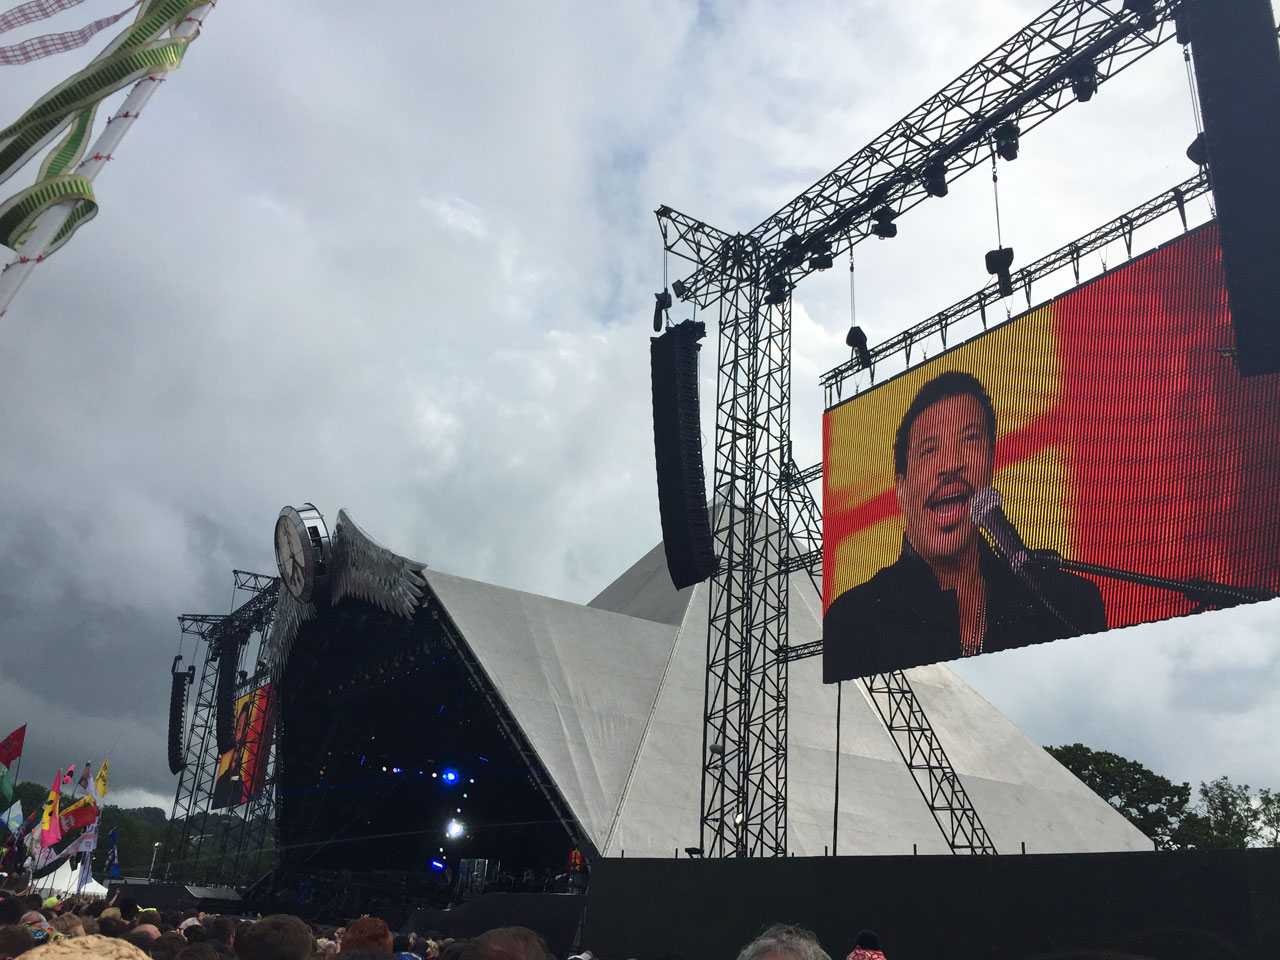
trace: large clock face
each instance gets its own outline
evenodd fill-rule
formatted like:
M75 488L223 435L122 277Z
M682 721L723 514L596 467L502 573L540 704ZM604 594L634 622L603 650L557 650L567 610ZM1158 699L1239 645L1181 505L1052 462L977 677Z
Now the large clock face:
M310 557L303 540L300 524L287 514L283 514L278 518L275 534L275 546L277 561L283 583L297 599L303 599L307 590L310 572Z

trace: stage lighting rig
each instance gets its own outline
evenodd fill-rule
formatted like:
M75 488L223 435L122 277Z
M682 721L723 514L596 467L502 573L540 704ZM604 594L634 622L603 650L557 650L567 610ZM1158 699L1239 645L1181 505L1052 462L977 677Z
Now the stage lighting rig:
M1088 102L1096 92L1098 87L1098 76L1096 66L1092 59L1087 58L1076 62L1071 71L1071 84L1072 90L1079 102Z
M1013 247L1001 247L986 253L985 264L988 273L997 277L999 292L1002 297L1012 296L1013 291L1010 270L1014 254Z
M807 267L812 271L819 271L830 269L834 264L830 242L820 241L810 245L810 256Z
M921 182L929 196L936 197L946 197L949 189L946 178L947 172L947 166L941 161L933 161L925 166L922 172Z
M873 222L870 228L871 233L881 239L894 238L899 230L894 222L898 213L886 205L879 208L871 214Z
M1021 130L1018 125L1012 121L1006 121L995 128L992 134L996 152L999 156L1007 161L1014 161L1018 155L1020 143L1019 139Z
M789 285L785 276L776 274L769 278L763 301L766 305L776 306L785 302L789 294Z
M1155 11L1155 0L1125 0L1124 9L1132 11L1137 15L1139 27L1143 30L1152 30L1157 24L1157 19Z

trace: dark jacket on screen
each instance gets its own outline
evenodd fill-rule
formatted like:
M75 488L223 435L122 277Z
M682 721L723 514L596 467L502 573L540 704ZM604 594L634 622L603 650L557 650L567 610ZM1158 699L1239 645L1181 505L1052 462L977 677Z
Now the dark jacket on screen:
M930 567L904 538L900 558L865 582L834 599L823 618L825 683L962 657L957 592L940 588ZM1038 593L1034 591L979 537L980 569L987 588L986 623L982 652L993 652L1106 629L1106 616L1100 592L1091 580L1058 570L1041 570L1037 575Z

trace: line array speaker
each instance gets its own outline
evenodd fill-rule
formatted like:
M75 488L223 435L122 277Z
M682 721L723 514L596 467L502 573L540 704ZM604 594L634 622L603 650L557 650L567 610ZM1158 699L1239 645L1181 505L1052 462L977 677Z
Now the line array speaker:
M225 634L214 641L219 645L217 683L215 698L216 702L216 734L217 748L220 755L232 749L236 744L235 729L235 688L238 665L239 639L233 635Z
M719 568L714 551L702 460L697 367L699 340L705 336L705 324L688 319L651 340L651 366L655 453L662 534L669 575L678 589L706 580Z
M1270 0L1184 0L1202 116L1209 171L1219 225L1225 278L1233 325L1237 366L1243 376L1280 372L1280 170L1276 167L1280 152L1280 56Z
M191 672L178 670L177 665L181 657L175 658L171 679L171 695L169 717L168 744L168 762L171 773L176 775L185 768L185 760L183 753L183 730L188 691L192 676Z

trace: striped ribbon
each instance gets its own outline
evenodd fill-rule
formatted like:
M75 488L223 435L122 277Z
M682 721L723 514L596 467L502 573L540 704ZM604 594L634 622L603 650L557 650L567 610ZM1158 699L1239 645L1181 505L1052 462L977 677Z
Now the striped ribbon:
M48 18L59 12L78 5L85 0L30 0L0 15L0 34L24 25Z
M0 204L0 243L18 251L38 218L49 206L69 200L76 201L75 211L44 254L52 253L67 241L78 226L95 216L97 208L88 179L68 172L79 162L88 144L97 106L106 96L138 80L177 69L194 35L176 38L166 35L206 0L146 0L132 26L116 37L90 64L42 97L15 122L0 131L0 184L12 176L65 129L67 135L45 159L36 183Z
M137 0L127 8L114 15L101 18L75 30L37 36L13 45L0 47L0 65L21 65L35 60L82 47L103 30L121 20L144 0Z

